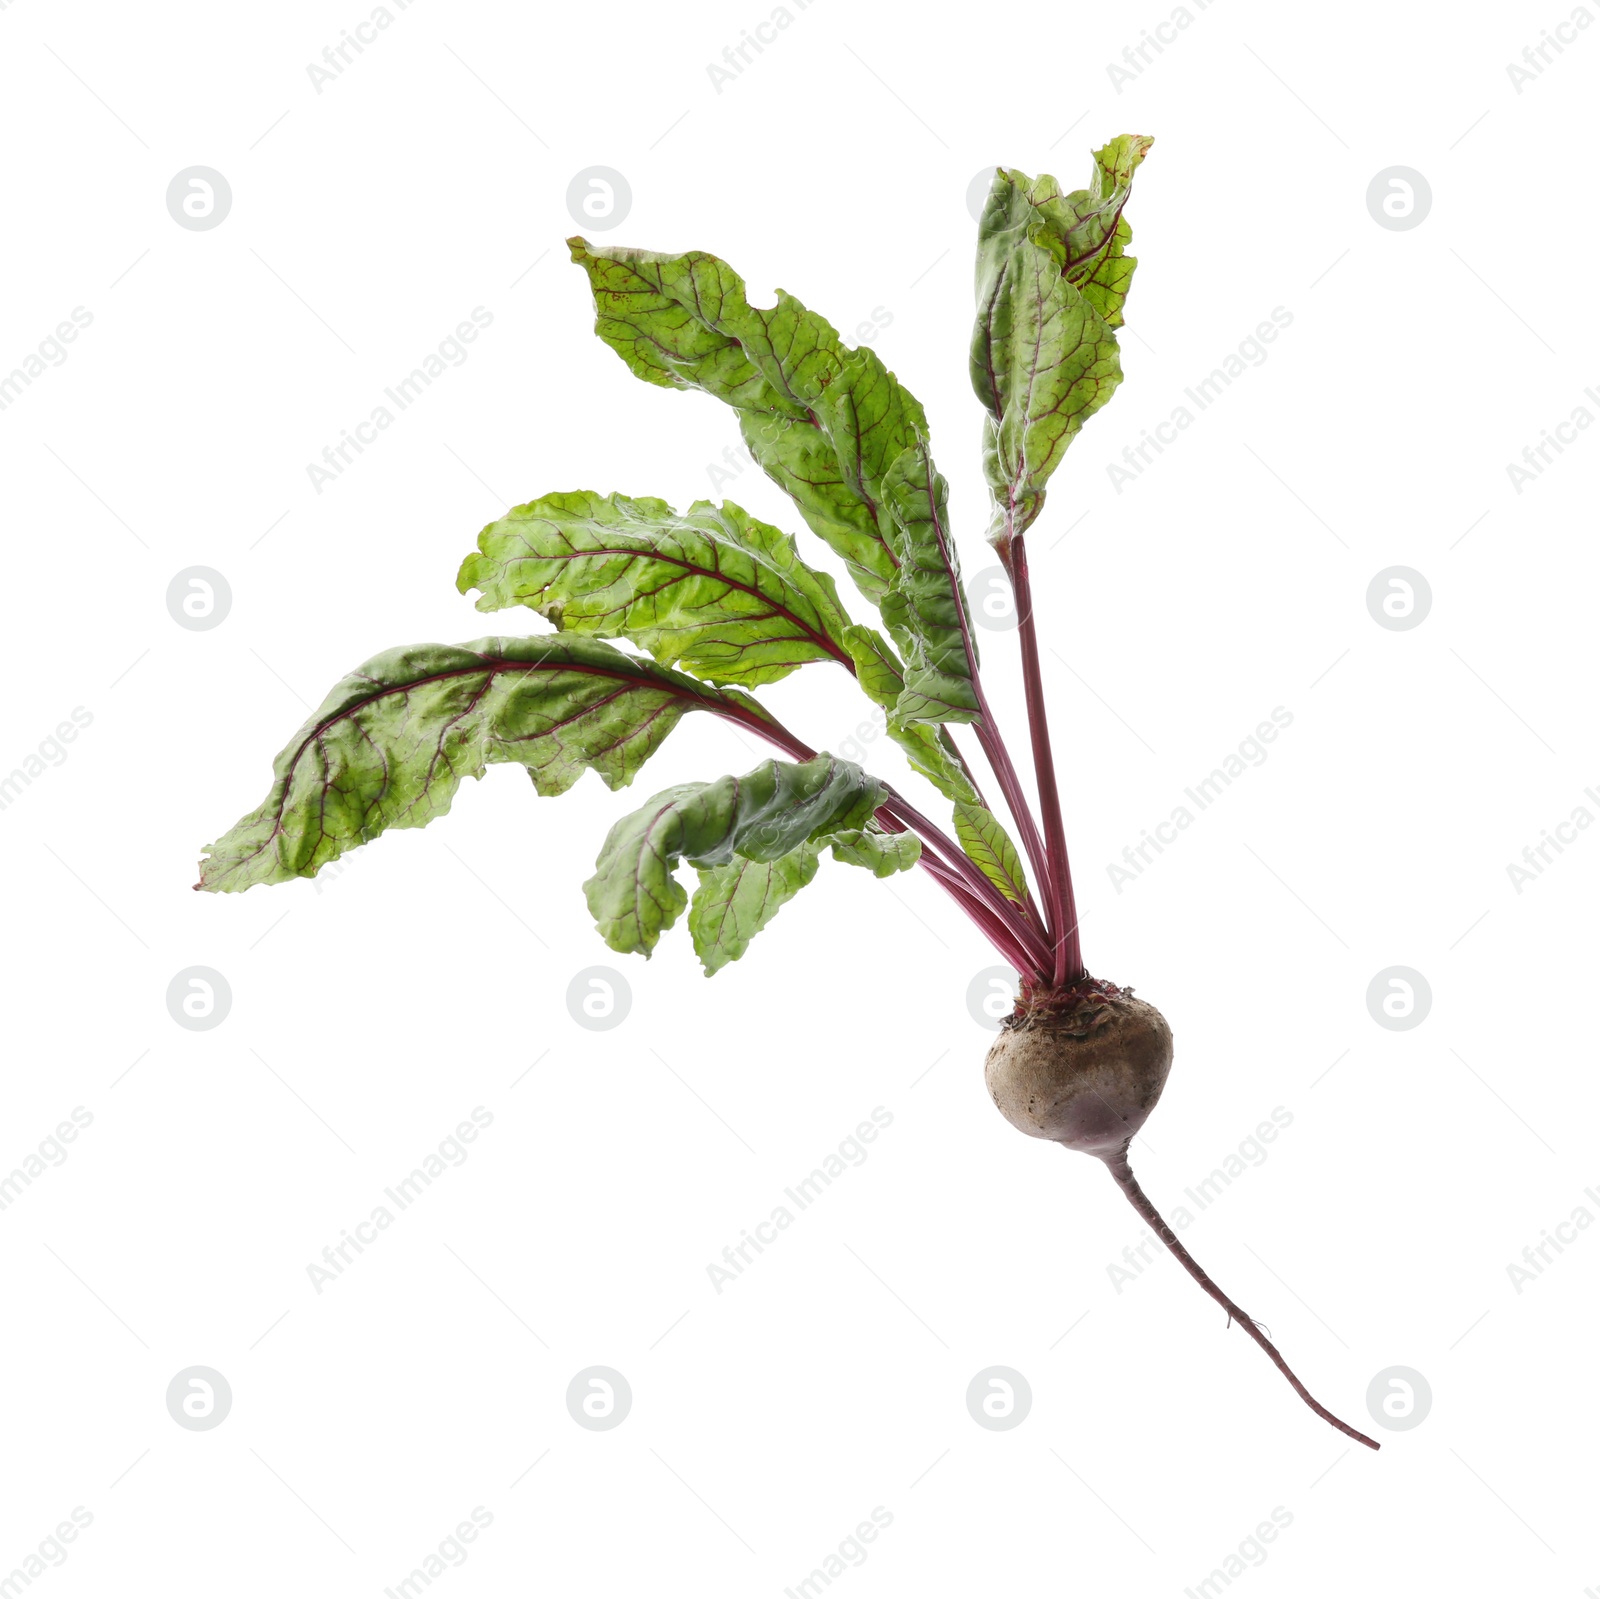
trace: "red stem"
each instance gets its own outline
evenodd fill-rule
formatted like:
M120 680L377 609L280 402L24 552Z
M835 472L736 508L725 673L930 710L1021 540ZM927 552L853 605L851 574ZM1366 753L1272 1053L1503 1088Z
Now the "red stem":
M1135 1179L1127 1158L1128 1145L1124 1145L1116 1155L1106 1161L1109 1170L1135 1209L1199 1285L1228 1312L1230 1324L1235 1320L1268 1356L1308 1406L1318 1415L1342 1433L1374 1450L1381 1447L1376 1441L1347 1424L1318 1402L1287 1364L1279 1352L1250 1316L1220 1290L1178 1240Z
M1083 974L1080 937L1043 690L1025 541L1019 535L1010 544L1008 564L1016 601L1026 701L1038 791L1050 865L1046 880L1050 901L1050 923L1054 941L1052 981L1058 989Z
M1051 898L1049 861L1044 845L1009 753L998 730L980 679L974 670L973 681L982 719L974 725L979 742L1000 786L1001 792L1020 835L1031 866L1048 903ZM1040 920L1049 930L1050 922L1041 916Z
M884 811L901 818L943 854L945 867L959 874L963 885L987 906L992 916L1004 925L1013 939L1027 954L1023 964L1018 969L1020 975L1036 970L1049 961L1049 951L1036 928L1020 916L1016 908L981 871L959 845L895 791L891 790Z
M1015 966L1019 976L1041 971L1050 964L1050 951L1037 933L954 840L890 788L890 803L877 810L878 820L896 832L909 826L947 856L934 876L949 893L958 885L987 910L983 918L973 917L991 943ZM780 748L803 761L817 754L779 722L767 722L737 706L729 706L725 714L764 735ZM976 690L983 695L969 639L968 657ZM952 738L950 745L962 770L972 777ZM1043 920L1029 894L1027 909L1041 925ZM856 675L856 663L842 655L839 662ZM934 863L925 852L922 864L933 870ZM971 907L963 902L962 907L971 916Z
M981 682L965 594L955 574L955 557L949 535L938 509L938 501L933 489L934 470L924 442L922 449L923 469L929 481L928 497L934 534L950 583L963 650L979 713L975 731L999 783L1040 883L1048 883L1049 863L1021 785L995 722ZM1035 906L1030 908L1039 920Z
M992 812L994 808L984 796L976 777L953 735L953 725L943 728L949 740L949 746L961 771L971 784L979 805ZM1046 921L1035 901L1031 884L1025 881L1022 885L1024 895L1023 908L1029 920L1042 932L1046 929Z
M922 860L935 878L948 891L958 906L989 940L999 953L1020 973L1035 969L1037 956L1022 948L1011 927L1001 922L987 907L974 898L969 884L953 872L938 858L925 853Z

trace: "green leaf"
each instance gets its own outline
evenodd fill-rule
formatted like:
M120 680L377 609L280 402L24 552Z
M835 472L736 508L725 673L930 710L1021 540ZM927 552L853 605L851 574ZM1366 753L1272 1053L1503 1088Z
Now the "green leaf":
M516 508L486 528L459 571L459 590L479 589L478 610L491 611L520 603L539 612L564 632L631 639L660 661L711 681L752 686L778 680L810 660L850 661L841 637L849 622L840 607L833 579L801 562L792 537L752 517L737 505L697 502L681 516L662 500L578 492L552 494Z
M1025 873L1017 850L996 817L980 805L958 803L955 807L955 826L956 838L965 852L980 868L986 877L1009 899L1019 904L1027 902L1028 888Z
M966 851L1008 896L1025 903L1028 889L1018 850L1000 822L987 808L947 728L927 723L897 724L891 715L887 730L906 753L909 763L955 804L957 837ZM904 688L899 663L887 641L872 629L855 625L846 631L845 642L857 664L859 682L874 701L892 712ZM1001 875L991 872L986 860L992 863Z
M904 688L904 669L901 660L887 640L873 628L853 624L845 630L844 641L856 665L858 682L863 690L876 704L891 710Z
M877 604L891 588L897 564L894 531L882 503L882 480L900 453L928 434L924 410L870 349L849 349L827 321L781 290L772 309L751 307L743 280L722 261L702 251L673 255L612 246L593 247L580 237L568 240L573 258L588 274L597 312L596 330L639 378L666 387L703 390L735 408L746 444L768 475L793 498L808 524L842 558L861 592Z
M595 874L583 885L588 905L607 944L618 952L650 954L663 932L677 920L689 898L672 873L680 859L702 869L716 869L738 858L769 864L808 843L817 843L836 831L863 828L885 796L883 786L854 764L823 753L801 764L769 760L744 776L678 785L663 791L612 827L602 847Z
M709 976L744 954L754 936L776 916L778 910L814 879L819 859L819 846L807 844L771 862L757 862L738 857L720 866L702 869L687 920L696 953Z
M265 801L205 850L198 888L224 892L314 875L325 863L391 829L419 827L447 811L463 777L481 777L490 763L509 762L526 767L540 795L560 795L591 767L611 789L625 787L686 711L704 708L751 722L766 714L745 695L713 688L595 640L541 635L533 638L487 638L465 646L423 645L391 650L372 659L341 681L275 761L275 781Z
M990 297L1011 248L1019 237L1030 236L1051 251L1068 281L1077 286L1113 330L1123 325L1122 309L1136 262L1124 252L1133 235L1123 215L1131 191L1133 176L1154 142L1148 137L1123 135L1093 153L1094 169L1089 188L1064 194L1055 178L1045 174L1031 181L1021 172L998 170L980 222L979 261L979 304Z
M690 902L687 923L697 953L708 977L744 954L755 935L773 920L779 910L815 878L822 844L809 842L772 861L753 861L738 855L724 864L699 870L699 884ZM911 833L891 834L872 824L864 829L848 829L829 836L827 842L836 861L867 868L880 880L913 867L921 856L921 842Z
M883 879L911 869L921 857L921 842L915 835L909 832L892 833L876 827L841 831L829 840L834 860L868 869L876 878Z
M946 727L928 723L898 724L891 715L904 689L904 668L889 642L874 629L854 624L845 630L844 642L856 664L858 682L871 699L890 713L887 730L891 738L903 749L911 766L950 800L982 803L978 790Z
M1097 152L1091 188L1065 195L1051 176L1032 180L1019 172L998 170L980 222L976 283L978 310L971 351L972 384L986 410L983 461L995 508L988 537L1000 547L1038 518L1047 481L1083 424L1109 399L1122 376L1114 329L1122 325L1122 310L1135 262L1124 250L1132 234L1122 216L1135 170L1153 141L1124 135Z
M947 529L947 484L934 468L923 443L903 452L886 477L882 491L897 528L900 565L894 589L883 606L886 623L906 641L905 685L891 718L898 723L977 721L981 715L973 678L976 656L966 598L959 574L958 559Z
M1042 511L1045 485L1083 424L1108 401L1123 376L1115 338L1098 313L1076 288L1062 279L1048 250L1025 240L1012 255L1001 296L987 321L995 407L985 419L983 446L984 470L994 509L987 537L1002 550L1011 537L1026 531Z

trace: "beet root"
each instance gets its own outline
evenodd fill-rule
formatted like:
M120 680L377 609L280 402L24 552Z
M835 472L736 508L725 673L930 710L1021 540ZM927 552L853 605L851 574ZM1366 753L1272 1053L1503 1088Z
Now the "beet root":
M1087 978L1068 994L1026 996L992 1045L985 1063L985 1081L996 1107L1019 1131L1101 1159L1137 1212L1194 1280L1266 1354L1308 1407L1337 1430L1371 1448L1380 1446L1318 1402L1258 1325L1199 1266L1140 1187L1129 1165L1129 1145L1156 1105L1167 1079L1173 1056L1172 1032L1160 1012L1128 991Z
M992 1044L985 1064L985 1081L997 1109L1020 1131L1108 1161L1124 1150L1155 1107L1166 1081L1173 1055L1172 1032L1159 1010L1125 991L1092 995L1068 1010L1038 1008L1013 1017Z

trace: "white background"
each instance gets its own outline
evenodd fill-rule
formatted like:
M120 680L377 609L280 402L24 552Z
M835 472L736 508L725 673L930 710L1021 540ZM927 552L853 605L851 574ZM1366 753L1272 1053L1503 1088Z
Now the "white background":
M19 765L80 705L93 723L0 813L9 953L0 1174L22 1163L78 1105L94 1122L0 1213L4 1299L0 1575L81 1505L94 1521L27 1593L382 1594L480 1505L494 1521L434 1590L782 1594L880 1505L894 1522L829 1591L1182 1594L1281 1506L1293 1521L1230 1591L1572 1595L1600 1584L1593 1455L1596 1234L1590 1227L1518 1293L1506 1268L1600 1188L1591 993L1599 838L1587 831L1518 894L1506 869L1600 784L1592 705L1597 428L1517 493L1505 468L1600 386L1594 296L1597 28L1516 89L1506 69L1570 12L1557 5L1279 7L1218 0L1120 88L1106 71L1168 8L1021 3L941 24L924 8L817 0L719 92L707 70L768 7L412 5L319 94L307 72L365 6L101 6L14 0L0 14L1 372L82 305L93 324L0 414L7 670L0 769ZM723 408L642 385L593 336L586 282L566 258L568 181L588 166L625 173L633 209L610 241L723 254L764 302L781 283L845 330L886 312L876 348L928 407L970 574L990 566L968 382L972 176L996 161L1082 183L1091 147L1124 130L1157 136L1129 209L1138 259L1120 393L1075 446L1031 541L1088 962L1168 1015L1179 1057L1138 1157L1145 1188L1171 1207L1281 1105L1293 1123L1185 1237L1330 1407L1367 1429L1367 1384L1392 1365L1424 1374L1433 1409L1374 1456L1322 1425L1167 1257L1115 1290L1109 1270L1142 1229L1098 1166L1019 1139L987 1102L968 984L996 959L921 874L884 884L830 863L736 966L707 983L679 928L648 965L604 950L578 891L610 820L667 783L748 768L759 752L691 717L626 797L589 778L558 801L498 768L428 831L385 838L322 879L224 899L191 894L197 852L265 792L271 757L339 675L384 646L523 626L477 615L452 581L480 526L520 499L579 486L693 501L737 432ZM706 1269L878 1105L894 1122L849 1173L720 1296ZM470 353L320 495L306 469L478 305L494 318ZM478 1105L494 1122L424 1198L319 1295L306 1269ZM1106 870L1279 705L1294 719L1268 756L1120 893ZM1106 470L1278 306L1294 320L1248 373L1120 494ZM839 749L868 712L843 673L813 667L765 694L811 744ZM621 1428L585 1432L566 1413L568 1379L592 1364L624 1372L635 1400ZM623 1026L591 1033L568 1017L568 981L590 964L624 968L633 1004ZM189 632L167 615L168 581L193 564L223 572L234 600L222 626ZM974 1425L965 1386L991 1364L1025 1374L1034 1408L1011 1432ZM1418 228L1386 230L1367 211L1369 180L1398 164L1427 177L1433 208ZM174 224L166 185L194 164L226 174L233 209L211 232ZM191 1364L224 1374L234 1407L210 1432L174 1424L166 1384ZM210 1032L174 1025L166 985L196 964L226 975L233 1008ZM1433 610L1408 632L1372 620L1366 586L1393 564L1425 574ZM1374 1023L1366 986L1393 964L1425 974L1433 1008L1408 1032ZM982 635L998 714L1023 744L1013 636ZM753 467L725 494L804 533Z

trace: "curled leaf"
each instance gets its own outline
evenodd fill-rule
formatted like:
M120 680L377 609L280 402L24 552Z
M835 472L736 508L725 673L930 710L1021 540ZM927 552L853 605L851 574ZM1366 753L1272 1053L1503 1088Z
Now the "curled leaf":
M921 857L921 842L915 835L909 832L893 833L874 827L863 829L850 829L832 835L829 841L833 857L841 863L862 867L872 872L876 878L883 879L911 869Z
M974 390L985 408L984 464L994 508L988 537L1001 548L1038 518L1047 482L1082 426L1110 397L1122 376L1115 336L1135 263L1124 251L1132 235L1122 215L1134 173L1153 141L1139 136L1121 136L1096 153L1091 188L1064 195L1055 179L999 169L980 221L976 279L977 311L969 364Z
M589 908L605 941L618 952L648 954L687 905L688 896L673 874L680 859L702 869L722 868L738 858L768 864L841 830L863 829L885 795L882 785L854 764L823 753L801 764L770 759L742 777L725 777L709 783L688 783L666 789L611 827L597 861L596 873L583 885Z

